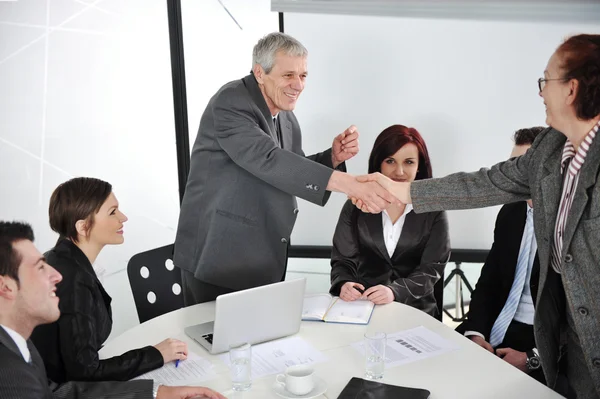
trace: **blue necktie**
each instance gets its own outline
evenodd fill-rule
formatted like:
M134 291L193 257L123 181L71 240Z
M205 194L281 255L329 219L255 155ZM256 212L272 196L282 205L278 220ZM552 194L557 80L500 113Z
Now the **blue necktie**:
M531 245L534 238L533 233L533 219L530 215L531 210L528 209L526 224L523 236L523 240L516 267L514 280L506 302L501 312L493 325L490 336L490 346L495 347L502 343L509 325L513 319L522 295L523 290L527 274L530 256Z

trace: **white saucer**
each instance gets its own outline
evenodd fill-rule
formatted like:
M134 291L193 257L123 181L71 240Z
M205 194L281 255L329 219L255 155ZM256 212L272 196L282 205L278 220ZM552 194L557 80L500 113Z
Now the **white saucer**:
M312 391L304 395L295 395L287 391L286 391L284 387L276 383L274 384L273 388L276 394L281 397L287 399L311 399L321 395L326 392L327 388L327 383L322 379L316 376L314 378L315 385Z

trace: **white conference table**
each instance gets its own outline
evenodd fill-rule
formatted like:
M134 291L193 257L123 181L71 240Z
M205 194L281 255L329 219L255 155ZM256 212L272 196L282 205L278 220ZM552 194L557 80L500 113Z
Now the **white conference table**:
M349 345L361 341L366 331L391 333L416 327L423 326L458 345L459 350L385 370L385 375L381 381L388 384L428 389L431 393L431 399L453 398L513 398L563 398L556 393L428 315L414 308L398 303L393 303L376 307L368 326L314 322L302 322L298 335L326 355L330 361L314 364L316 374L328 383L327 392L317 398L337 398L352 376L362 377L364 373L364 357ZM184 327L214 320L215 303L211 302L181 309L165 314L134 327L107 343L100 352L101 359L122 354L128 350L148 345L153 345L169 337L180 339L187 342L189 350L209 360L214 366L217 378L196 384L215 389L229 398L244 399L263 398L278 398L273 389L275 375L267 376L253 381L251 390L241 393L232 391L228 367L216 356L211 355L183 332Z

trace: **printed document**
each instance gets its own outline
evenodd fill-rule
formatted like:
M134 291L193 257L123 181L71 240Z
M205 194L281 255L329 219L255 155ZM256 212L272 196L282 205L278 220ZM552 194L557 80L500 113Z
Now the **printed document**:
M326 361L327 357L307 342L301 338L296 336L268 342L252 346L252 375L253 379L260 378L265 376L284 372L287 367L300 364L312 364ZM231 365L229 354L225 354L219 355L222 361L229 366Z
M153 379L163 385L170 386L192 385L192 384L216 378L217 374L213 370L211 362L192 352L188 352L188 356L186 360L181 360L176 368L175 362L169 362L162 367L139 376L133 379Z
M412 329L393 333L387 335L386 346L386 354L385 367L389 368L436 356L459 349L459 346L422 326L420 326ZM364 344L362 341L352 344L352 347L364 355Z

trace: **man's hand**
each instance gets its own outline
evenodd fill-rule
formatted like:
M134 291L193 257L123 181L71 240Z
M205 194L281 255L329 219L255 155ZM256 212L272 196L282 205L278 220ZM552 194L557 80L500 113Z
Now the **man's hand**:
M342 163L350 159L359 152L359 133L356 126L352 125L349 128L334 138L332 146L332 162L334 169Z
M380 186L384 188L395 197L394 202L400 202L403 204L407 204L411 203L410 190L410 183L406 182L395 182L379 172L378 172L367 175L359 176L356 179L360 182L377 182ZM368 205L358 197L349 196L355 206L365 212L371 212Z
M340 171L334 170L330 178L326 190L345 193L350 198L354 198L361 201L366 211L373 213L378 213L384 210L392 203L397 202L397 199L380 185L374 181L368 181L364 183L359 182L354 176Z
M163 386L161 385L158 390L157 395L157 399L182 399L199 398L222 399L226 399L226 397L208 388L202 387L197 387L187 386L183 387Z
M348 197L360 201L361 207L360 209L365 212L374 213L380 213L391 204L397 202L397 199L389 192L376 182L370 181L362 183L355 180L347 192Z
M360 298L363 293L360 292L366 290L362 284L354 282L347 282L342 285L340 292L340 298L343 300L348 302L356 300ZM359 291L355 288L359 288L361 291Z
M527 368L526 363L527 356L525 352L520 352L515 350L511 348L500 348L496 350L496 354L501 358L507 362L525 373L529 373L529 369Z
M367 299L377 305L386 304L390 303L394 301L394 296L393 292L389 287L382 285L378 285L368 288L363 294L363 298Z
M475 343L492 353L494 353L494 350L490 343L488 342L483 338L477 335L471 335L467 337L472 340Z

